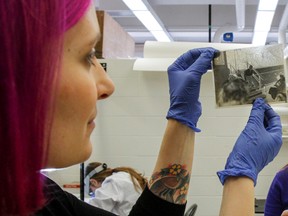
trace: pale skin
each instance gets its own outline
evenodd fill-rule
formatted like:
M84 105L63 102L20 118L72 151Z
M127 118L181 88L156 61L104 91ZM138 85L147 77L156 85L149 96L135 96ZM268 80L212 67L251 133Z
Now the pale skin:
M65 33L64 38L63 57L62 61L61 74L56 95L55 107L49 150L47 167L53 167L60 168L70 166L84 161L89 158L92 151L92 145L90 140L90 136L95 126L94 121L97 115L97 110L96 105L98 100L106 98L112 94L115 86L95 57L95 52L94 48L100 37L100 32L94 8L91 6L87 13L83 16L79 22Z
M254 216L254 191L255 191L254 187L254 183L252 179L245 177L228 177L225 181L220 212L220 216Z

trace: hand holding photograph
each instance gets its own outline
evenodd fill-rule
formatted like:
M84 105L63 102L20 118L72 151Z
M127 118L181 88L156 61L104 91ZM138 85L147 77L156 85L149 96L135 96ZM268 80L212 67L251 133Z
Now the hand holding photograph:
M276 44L278 45L271 45L231 50L225 51L221 51L219 56L213 60L214 86L215 84L216 103L218 107L227 106L250 104L258 97L264 98L267 102L272 103L287 102L287 95L285 78L284 63L283 45Z

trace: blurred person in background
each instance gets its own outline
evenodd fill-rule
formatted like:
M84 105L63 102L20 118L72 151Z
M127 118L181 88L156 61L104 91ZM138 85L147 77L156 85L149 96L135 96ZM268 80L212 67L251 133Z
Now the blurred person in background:
M106 210L121 216L128 215L134 205L142 192L145 188L147 184L147 180L142 174L137 172L136 170L130 167L123 167L109 168L106 163L92 162L87 165L85 171L85 185L90 187L85 190L92 196L88 202L92 205Z

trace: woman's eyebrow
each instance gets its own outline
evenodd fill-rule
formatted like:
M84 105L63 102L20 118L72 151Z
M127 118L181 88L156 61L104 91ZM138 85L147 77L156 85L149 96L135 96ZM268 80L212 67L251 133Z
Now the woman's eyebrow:
M94 36L87 44L87 46L94 46L99 42L101 38L101 34L98 34Z

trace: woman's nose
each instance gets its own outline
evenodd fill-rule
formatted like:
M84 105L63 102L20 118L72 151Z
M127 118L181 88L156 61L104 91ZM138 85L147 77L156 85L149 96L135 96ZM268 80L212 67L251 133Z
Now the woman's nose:
M98 94L98 99L104 99L108 97L114 93L115 87L113 82L101 65L97 62L98 65L97 65L95 73L96 83Z

